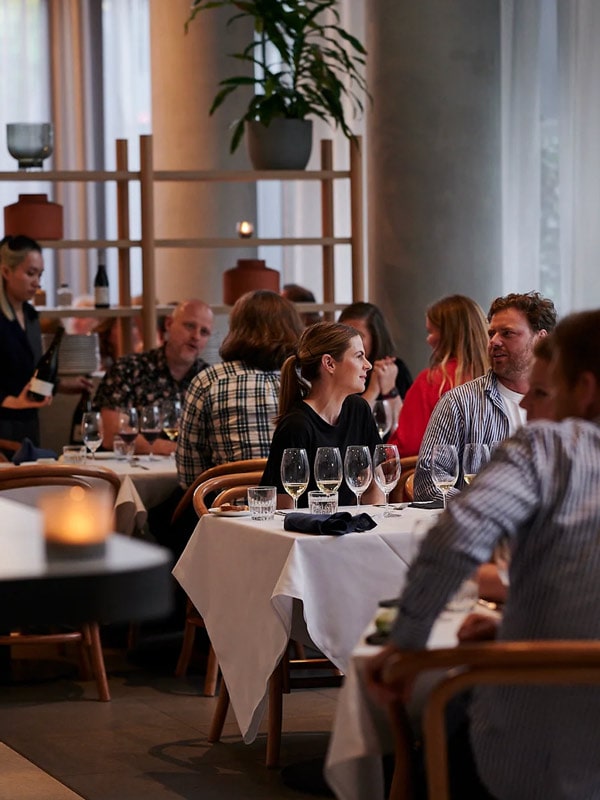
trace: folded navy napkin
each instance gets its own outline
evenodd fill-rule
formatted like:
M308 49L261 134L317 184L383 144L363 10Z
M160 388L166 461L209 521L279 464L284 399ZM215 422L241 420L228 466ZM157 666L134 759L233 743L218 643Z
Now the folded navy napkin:
M41 458L57 458L56 453L52 450L40 448L35 446L30 439L26 437L23 441L19 449L14 455L11 462L17 465L29 461L35 461Z
M286 514L284 521L284 529L289 531L327 535L341 535L353 532L362 532L374 528L377 523L366 513L360 513L354 516L349 512L338 512L330 515L326 514L292 513Z

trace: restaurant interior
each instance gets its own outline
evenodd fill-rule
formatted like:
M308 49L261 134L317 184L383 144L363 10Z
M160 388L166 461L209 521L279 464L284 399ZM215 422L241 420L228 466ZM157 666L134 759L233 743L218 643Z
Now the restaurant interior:
M414 375L428 363L424 311L436 298L460 292L487 308L496 295L536 290L553 299L560 313L600 306L600 272L595 268L600 114L588 98L600 80L593 34L600 26L600 10L592 0L524 4L517 0L338 0L338 24L365 44L363 113L356 113L346 96L346 119L355 139L317 116L312 119L312 147L306 166L271 175L253 167L245 142L230 153L231 124L244 113L250 90L236 92L209 115L218 84L232 74L232 56L254 35L251 19L227 26L227 8L189 18L191 0L0 0L0 131L15 122L52 124L52 154L39 166L22 170L0 138L0 204L6 209L36 194L58 208L59 229L46 233L44 207L4 221L4 234L25 233L43 242L45 297L35 299L48 343L61 320L70 334L88 333L103 321L115 321L115 357L133 351L136 334L145 350L156 346L160 319L185 298L201 298L215 311L214 331L203 357L216 363L236 294L231 284L279 290L291 282L312 289L316 303L304 307L333 319L350 302L365 300L378 305L387 320L399 353ZM329 665L311 670L303 686L283 696L283 723L265 710L276 694L271 671L281 653L281 622L296 630L299 602L309 608L318 573L300 587L272 582L264 603L276 609L268 623L259 614L246 625L250 633L230 647L243 665L231 678L230 707L220 736L213 736L219 698L204 685L210 651L206 631L199 626L189 667L176 676L184 630L163 625L169 610L166 561L148 564L149 551L123 550L130 586L106 613L100 633L111 701L102 703L102 681L82 680L72 645L14 644L0 662L0 797L22 800L174 800L178 798L282 798L387 796L389 769L383 777L380 755L393 749L391 733L379 736L386 723L365 701L356 669L364 653L354 651L379 599L396 595L410 559L393 538L398 522L387 520L380 527L392 536L378 554L351 553L361 564L373 557L373 575L323 593L343 622ZM130 539L145 526L148 508L178 485L174 459L158 463L112 464L121 480L113 498L118 532ZM78 396L59 395L40 413L41 447L60 452L67 441ZM83 353L73 336L72 364L100 382L99 339ZM109 308L94 307L94 282L100 262L108 268ZM15 579L8 560L0 581L0 597L14 606ZM232 589L231 630L246 612L239 585ZM312 641L336 639L314 610ZM376 733L355 731L351 710L367 715ZM105 569L95 601L115 591L111 569ZM233 523L225 523L236 553L246 553ZM340 706L340 672L346 673L349 700ZM155 609L145 610L140 599L154 593ZM58 289L66 283L70 302L61 304ZM9 227L32 218L31 232ZM57 574L67 583L72 568Z

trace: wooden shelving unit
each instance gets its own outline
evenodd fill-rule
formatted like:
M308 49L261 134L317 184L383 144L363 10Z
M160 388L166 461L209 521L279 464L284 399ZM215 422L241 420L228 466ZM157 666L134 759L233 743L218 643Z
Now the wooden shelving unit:
M333 170L332 141L321 140L321 169L300 171L155 171L153 165L152 136L140 136L140 171L128 170L128 143L124 139L116 142L116 171L51 171L42 173L0 172L0 181L22 182L43 181L52 183L83 182L104 183L114 181L117 185L117 240L97 239L42 241L41 246L50 249L104 249L113 248L118 249L119 305L108 309L72 308L40 308L40 314L49 318L76 316L119 317L122 322L122 339L125 352L131 349L131 317L139 315L143 307L144 343L149 348L155 337L157 316L168 311L168 306L157 306L156 297L155 248L247 248L250 240L252 246L287 246L316 245L322 247L322 267L324 302L313 306L302 305L303 310L337 310L334 294L335 248L339 245L351 246L352 282L352 300L363 300L363 195L361 137L350 142L350 170ZM251 238L200 238L156 239L154 225L154 190L156 182L175 181L220 182L251 182L272 181L319 181L321 186L321 237ZM334 181L346 179L350 184L350 237L334 236ZM143 306L131 306L130 260L129 255L131 248L141 248L142 260ZM129 186L132 181L139 181L141 190L141 240L131 239L129 223ZM224 306L212 306L216 312L229 310Z

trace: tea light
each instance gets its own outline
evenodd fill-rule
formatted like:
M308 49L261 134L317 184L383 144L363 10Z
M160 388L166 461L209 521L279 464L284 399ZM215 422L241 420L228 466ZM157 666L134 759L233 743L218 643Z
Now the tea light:
M238 222L236 228L239 238L249 238L253 235L254 229L253 225L251 222L244 220L245 221Z
M88 491L81 487L75 486L64 491L48 493L40 499L39 505L42 511L46 544L46 554L49 559L59 559L96 558L105 555L106 541L113 527L113 512L109 496L105 493Z

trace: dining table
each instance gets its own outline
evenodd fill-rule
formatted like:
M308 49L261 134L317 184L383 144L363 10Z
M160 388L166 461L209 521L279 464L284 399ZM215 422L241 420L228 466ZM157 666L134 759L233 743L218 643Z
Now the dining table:
M315 535L284 530L285 512L279 512L270 520L252 520L248 512L208 513L201 517L184 551L173 570L173 574L203 618L228 688L231 704L245 743L254 741L266 707L269 678L285 652L290 639L308 640L344 673L349 669L353 650L382 599L399 595L415 546L415 532L426 521L432 524L439 512L406 507L385 516L381 507L365 506L359 510L369 514L377 524L372 530L342 535ZM356 506L344 510L356 513Z

